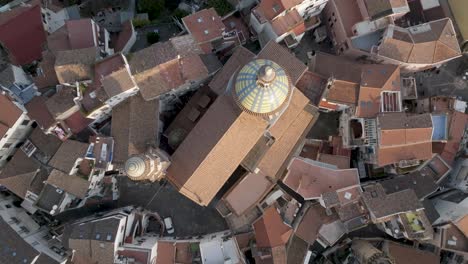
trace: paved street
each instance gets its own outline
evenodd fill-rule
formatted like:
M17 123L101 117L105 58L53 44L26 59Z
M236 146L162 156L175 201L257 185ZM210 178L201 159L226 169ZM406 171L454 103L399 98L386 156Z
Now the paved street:
M444 65L440 69L430 72L421 72L414 75L417 81L418 96L421 98L439 95L452 96L456 96L461 97L461 100L468 101L468 80L464 80L462 77L468 70L468 56L466 55L462 57L451 61Z
M161 186L157 183L136 183L124 177L119 178L119 186L121 193L118 203L119 206L134 205L143 206L149 205L145 208L156 212L162 217L172 217L177 236L181 237L190 236L196 236L225 230L228 228L224 220L214 208L199 206L184 196L180 194L168 183L164 186Z

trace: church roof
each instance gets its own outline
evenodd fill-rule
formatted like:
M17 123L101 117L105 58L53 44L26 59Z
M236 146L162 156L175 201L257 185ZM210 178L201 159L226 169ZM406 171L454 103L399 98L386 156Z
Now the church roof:
M250 62L243 67L239 72L237 76L235 86L233 91L236 103L245 111L253 114L266 115L274 113L281 109L281 108L287 100L291 92L289 78L284 69L276 63L269 60L262 59L258 59Z

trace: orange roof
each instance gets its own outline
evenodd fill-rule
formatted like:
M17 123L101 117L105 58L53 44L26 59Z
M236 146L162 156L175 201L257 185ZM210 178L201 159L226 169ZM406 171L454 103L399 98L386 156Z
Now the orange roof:
M451 165L454 163L454 159L459 149L461 140L466 130L468 123L468 114L458 112L454 111L451 116L450 122L449 133L449 140L445 145L441 154L441 156L447 163Z
M304 109L308 102L307 98L300 92L294 92L289 106L280 118L270 130L270 132L276 139L272 146L263 157L257 167L260 169L259 174L250 173L229 191L225 195L223 199L227 202L231 210L238 215L242 215L247 210L261 200L274 185L270 178L278 178L289 159L288 158L301 138L313 121L314 116Z
M350 167L350 157L348 156L344 156L327 154L319 153L318 156L317 160L321 162L337 166L339 170L340 169L349 169Z
M387 243L388 253L396 262L394 263L403 264L412 264L417 258L418 263L431 264L436 264L440 263L439 260L440 257L438 255L428 251L419 250L419 249L405 245L394 242L387 241L385 242Z
M343 26L347 36L350 37L354 35L353 28L355 24L364 20L360 10L359 6L356 1L348 0L335 0L333 1L337 8L338 14L335 16L340 16L342 21Z
M466 215L462 217L462 218L458 220L454 223L463 234L467 237L468 237L468 215Z
M403 62L419 64L431 64L438 63L461 56L461 52L452 22L449 18L445 18L424 24L411 27L405 29L392 25L387 28L386 34L392 36L384 38L378 49L378 54L390 58Z
M256 56L252 52L242 46L238 46L234 51L233 55L229 59L219 72L218 71L209 84L209 86L212 90L218 94L221 94L225 92L229 81L234 73L241 67L242 67L253 59Z
M175 263L175 258L176 250L175 243L171 242L158 242L157 245L157 250L156 263Z
M277 36L281 36L286 33L302 25L304 25L304 19L300 16L299 12L295 9L291 10L293 11L288 12L283 16L281 16L277 18L272 21L272 27ZM304 32L296 32L299 33L295 35L299 35L303 33ZM305 26L301 27L305 29Z
M285 10L287 10L301 3L303 1L301 0L262 0L258 6L256 8L256 12L258 12L261 16L270 21L280 14Z
M3 137L9 129L13 127L23 113L13 102L12 100L5 95L0 92L0 138L4 138Z
M288 172L283 182L290 188L295 191L307 200L319 198L322 194L333 191L336 191L343 188L360 184L359 183L359 175L357 169L333 169L325 164L307 159L299 158L294 158L288 166Z
M188 31L198 43L204 43L202 42L212 41L222 37L222 33L224 32L225 26L222 21L220 16L217 13L213 7L208 9L204 9L183 18L182 19L183 22Z
M266 59L271 60L275 62L281 66L285 71L289 75L291 83L295 86L302 76L307 70L307 66L301 61L293 54L289 50L272 40L268 42L260 52L257 57L257 59Z
M207 205L221 188L265 131L267 124L265 120L242 111L235 104L231 96L229 94L218 97L171 157L172 163L168 170L168 179L185 195L194 201L202 205ZM243 144L238 144L239 140Z
M409 12L409 8L408 5L407 0L365 0L365 4L370 17L375 19L381 17L389 15L396 13L403 13L401 12L397 12L395 11L400 10L403 8L404 13Z
M321 205L317 203L308 208L306 212L298 226L295 232L295 234L303 240L309 243L310 245L314 244L319 232L319 231L323 224L330 223L338 219L336 214L328 216L325 209Z
M396 163L403 160L426 160L432 158L432 120L430 114L412 115L407 115L404 113L385 113L378 116L378 121L380 128L378 133L379 139L379 147L377 153L378 161L378 165L382 166Z
M432 142L432 120L430 114L412 115L407 115L404 113L383 113L378 116L378 122L380 127L379 132L379 147L405 145L424 142Z
M274 185L266 176L265 174L260 171L258 174L250 173L246 176L232 189L226 194L223 198L227 203L230 209L237 215L241 215L252 206L255 205L258 200L262 198L262 197L266 191L271 189Z
M326 94L325 96L326 100L337 103L351 105L355 105L357 101L358 94L359 88L359 84L340 80L335 80L329 89L325 92Z
M338 106L337 104L333 104L323 100L321 100L319 104L319 107L322 108L328 109L333 111L338 110Z
M263 216L253 223L253 227L255 232L256 240L257 247L262 248L271 248L279 246L284 246L287 242L292 233L292 228L284 224L277 210L274 206L272 206L265 210Z
M257 203L274 185L267 177L274 178L278 177L285 166L291 152L294 151L296 145L307 129L313 121L314 116L304 109L308 101L303 94L298 91L293 94L289 107L286 111L270 130L270 132L276 139L272 146L267 152L258 165L260 171L258 174L252 173L249 174L224 196L225 200L236 214L240 215L249 208Z
M388 64L374 64L372 65L366 65L362 66L361 79L361 86L359 92L359 97L356 109L356 117L365 117L369 118L374 117L380 112L381 102L381 92L386 91L401 91L400 76L400 70L399 66Z
M380 148L377 150L378 164L379 166L383 166L392 164L397 163L404 160L429 160L432 156L432 141L427 142L404 145L393 147Z

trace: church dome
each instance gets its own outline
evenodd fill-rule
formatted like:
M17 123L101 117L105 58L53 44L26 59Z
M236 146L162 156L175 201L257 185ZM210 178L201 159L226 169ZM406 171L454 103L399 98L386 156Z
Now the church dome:
M282 106L286 103L291 92L291 90L289 78L283 68L271 60L258 59L252 61L244 66L239 72L236 77L235 86L233 90L234 98L240 108L247 112L258 115L271 115L282 109Z
M146 174L146 164L145 160L138 156L133 156L128 159L125 163L125 171L127 175L131 178L138 178Z

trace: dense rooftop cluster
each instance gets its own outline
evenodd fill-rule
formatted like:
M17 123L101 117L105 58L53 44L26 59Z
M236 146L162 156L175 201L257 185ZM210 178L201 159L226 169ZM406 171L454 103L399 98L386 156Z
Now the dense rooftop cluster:
M176 11L164 6L161 20L149 21L138 0L107 1L12 0L0 8L0 223L4 233L0 239L0 263L182 264L301 263L468 263L468 98L467 19L459 10L468 8L467 2L459 0L264 0L180 1ZM230 5L234 11L221 17L217 5ZM425 79L443 84L426 87ZM159 36L153 45L146 36ZM174 15L187 12L183 18Z

